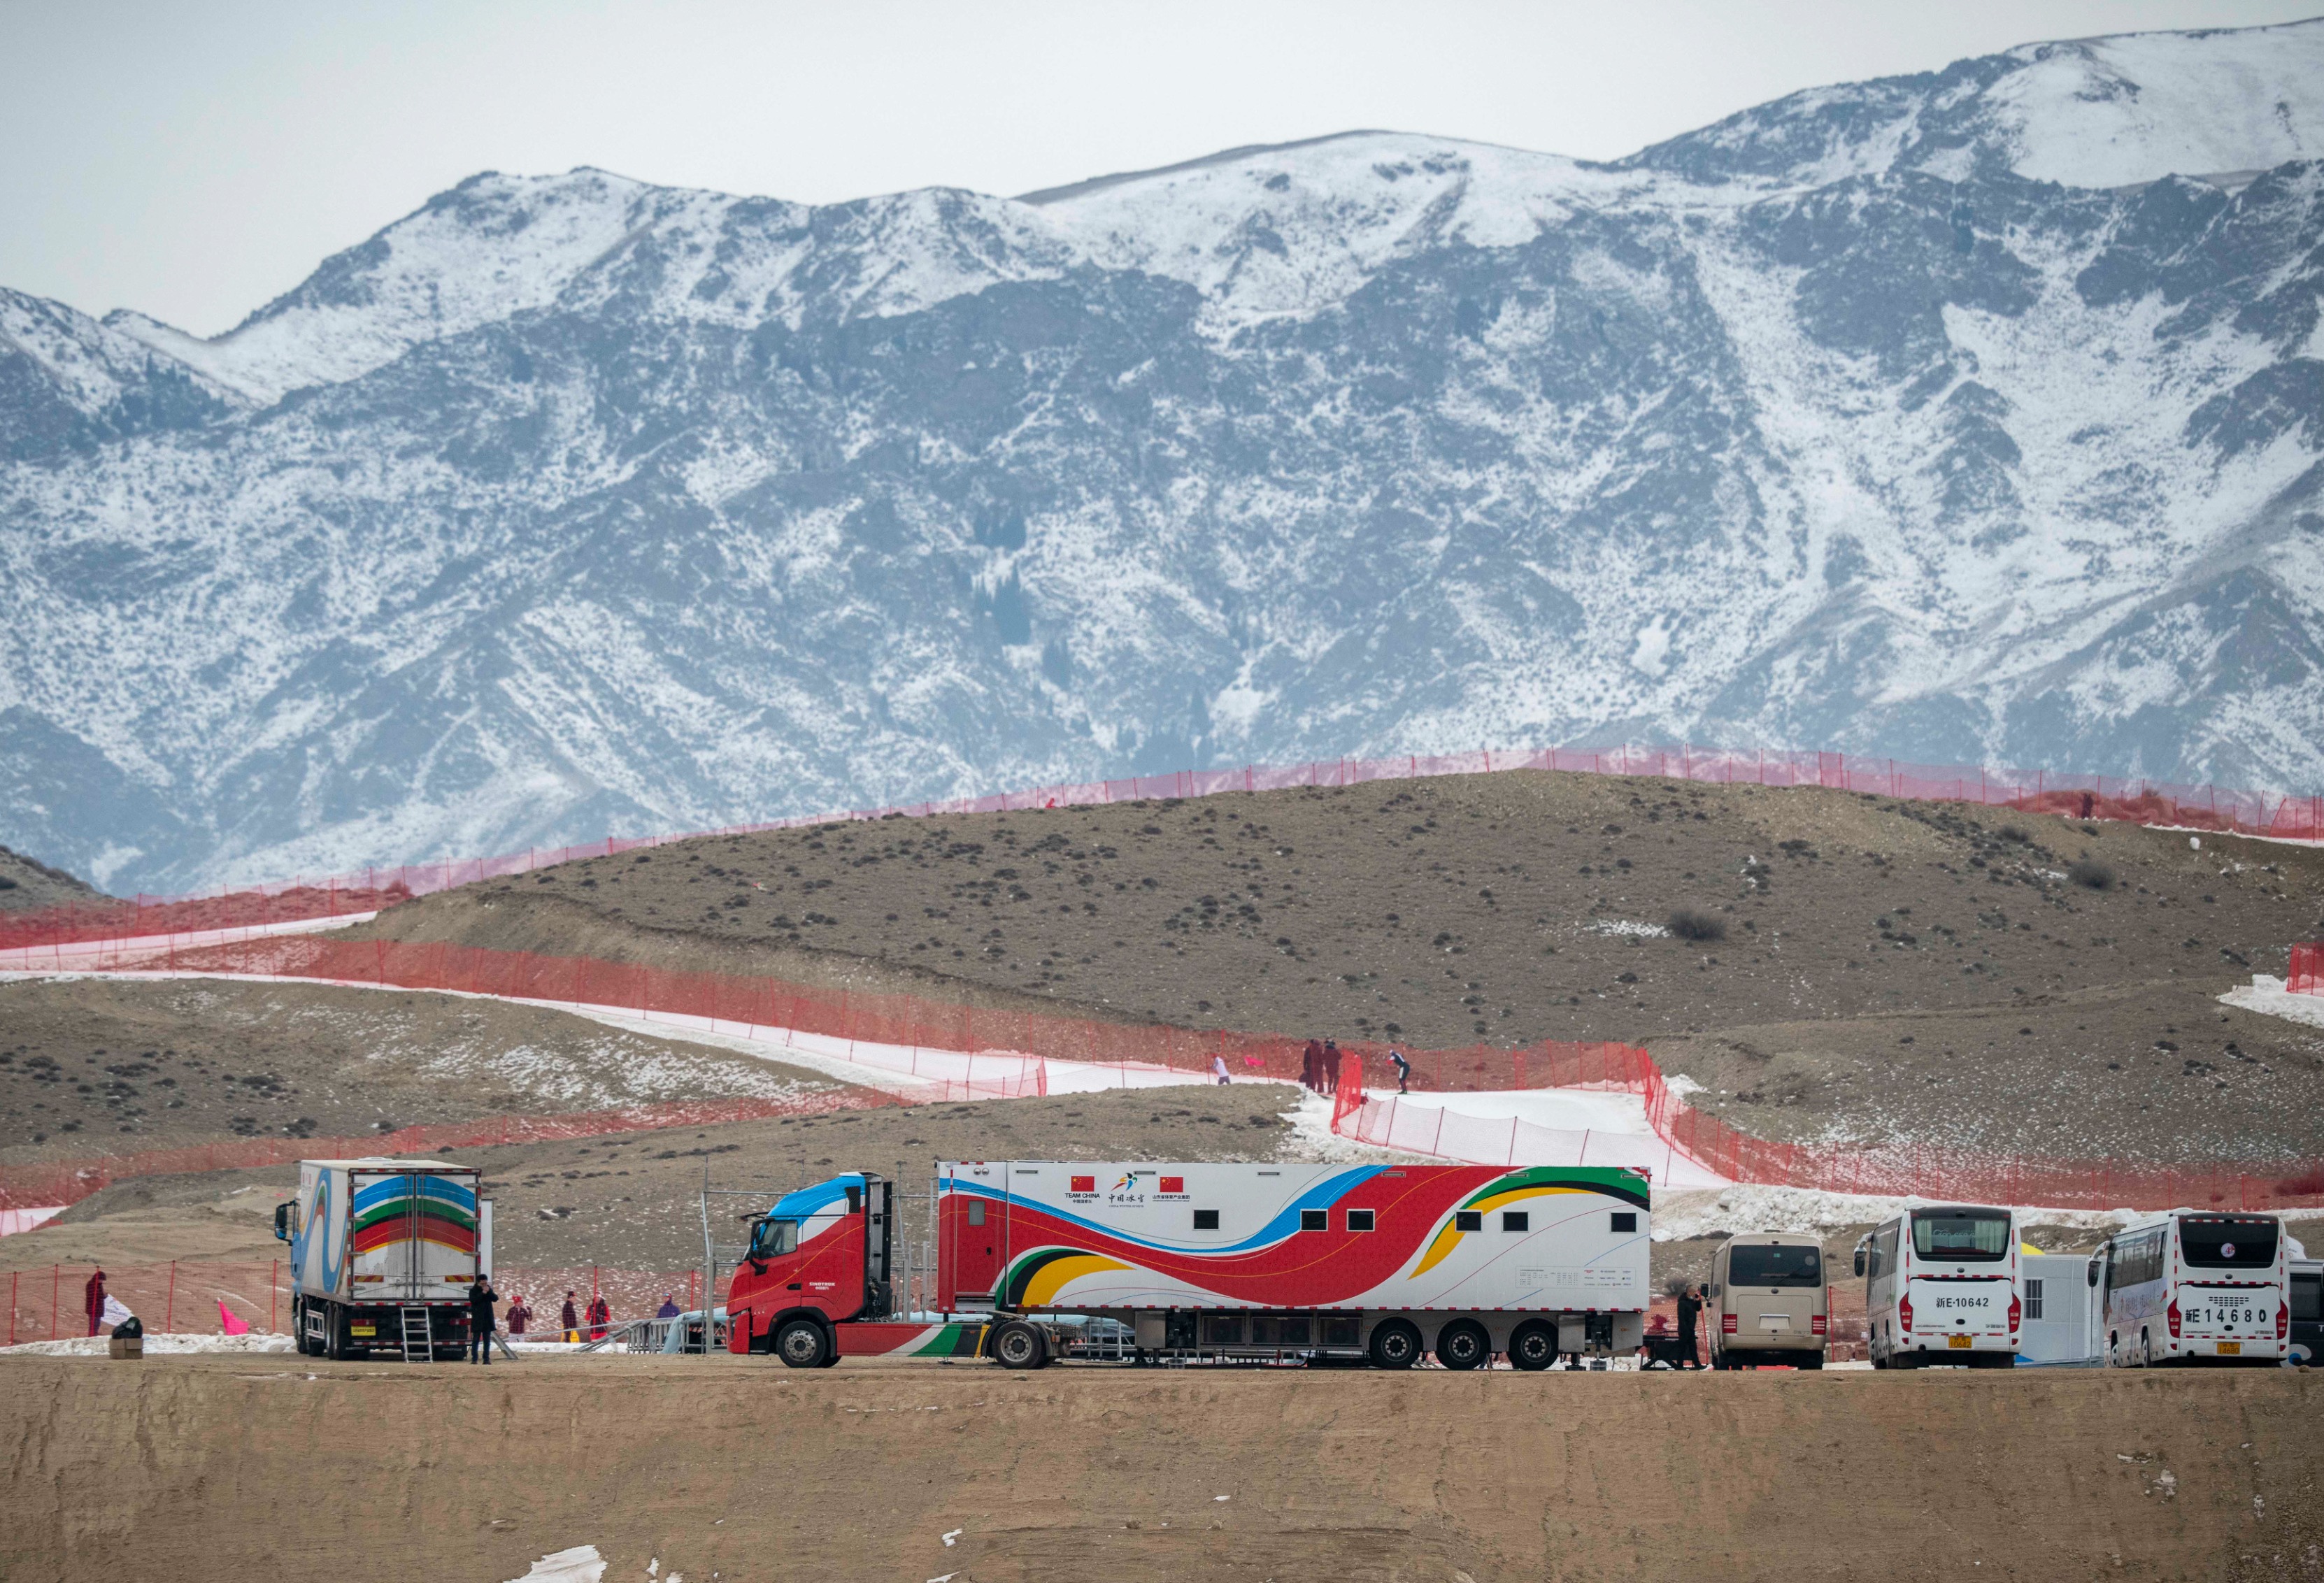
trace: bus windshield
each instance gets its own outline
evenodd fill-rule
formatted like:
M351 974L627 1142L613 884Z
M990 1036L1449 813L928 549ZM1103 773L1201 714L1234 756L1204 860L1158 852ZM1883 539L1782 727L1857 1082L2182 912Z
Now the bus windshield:
M2261 1217L2185 1216L2179 1220L2181 1254L2184 1263L2192 1267L2246 1269L2270 1267L2275 1261L2279 1226L2273 1219Z
M1729 1282L1731 1286L1816 1287L1823 1284L1820 1251L1815 1247L1755 1245L1736 1245L1729 1251Z
M754 1228L749 1256L761 1259L794 1252L797 1245L798 1221L789 1219L768 1219L758 1222Z
M1913 1244L1914 1254L1921 1258L1960 1262L1996 1262L2005 1259L2010 1251L2010 1215L2005 1210L1962 1208L1913 1212Z

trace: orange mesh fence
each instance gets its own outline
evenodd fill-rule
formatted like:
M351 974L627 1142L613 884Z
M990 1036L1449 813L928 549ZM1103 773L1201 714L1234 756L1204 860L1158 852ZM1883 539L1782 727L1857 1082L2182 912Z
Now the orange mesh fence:
M82 942L275 927L379 909L411 897L583 858L609 855L704 835L739 834L842 821L1018 811L1518 769L1664 778L1703 783L1823 787L1914 800L1960 802L2082 819L2117 821L2303 840L2324 840L2324 796L2301 796L2108 777L1910 763L1814 751L1678 748L1481 750L1474 753L1319 761L1291 767L1244 767L1043 787L980 797L813 815L637 839L612 838L588 844L294 879L199 897L147 897L64 907L0 921L0 951Z
M1223 1059L1231 1076L1291 1081L1301 1076L1303 1043L1282 1035L1112 1023L1036 1011L984 1009L897 994L829 989L778 980L445 944L278 936L177 953L179 971L283 976L478 993L634 1012L745 1035L776 1028L832 1040L836 1050L1001 1051L1031 1065L1033 1076L1008 1092L1046 1092L1046 1061L1149 1066L1204 1074ZM1638 1093L1654 1134L1670 1150L1730 1181L1865 1194L1913 1195L2061 1208L2288 1207L2324 1204L2324 1162L2259 1162L2195 1168L1986 1155L1935 1146L1784 1143L1748 1136L1684 1103L1645 1050L1615 1043L1546 1043L1514 1049L1485 1047L1408 1053L1414 1089L1471 1091L1554 1087L1604 1088ZM1334 1123L1345 1129L1364 1102L1364 1071L1386 1072L1384 1046L1360 1045L1345 1050ZM325 1153L313 1140L265 1140L273 1162ZM1609 1137L1598 1146L1607 1164L1640 1164L1632 1146ZM413 1128L410 1147L449 1146L457 1128ZM1523 1135L1500 1121L1504 1149L1460 1157L1515 1159ZM468 1142L495 1141L487 1124L467 1124ZM501 1125L572 1127L574 1118L550 1118ZM1415 1146L1399 1132L1390 1146Z
M2324 943L2301 943L2292 947L2286 987L2292 992L2324 995Z
M353 1137L256 1137L64 1162L0 1167L0 1209L74 1204L117 1180L159 1174L194 1173L282 1164L305 1160L392 1155L408 1156L466 1147L492 1146L815 1114L904 1103L901 1098L872 1089L849 1086L785 1099L742 1098L647 1105L547 1116L503 1116L462 1122L420 1125Z
M286 1261L275 1260L192 1260L105 1268L105 1290L137 1316L149 1334L219 1335L226 1332L220 1305L253 1331L289 1333L291 1321L290 1271ZM605 1298L611 1325L653 1316L666 1296L683 1311L700 1306L701 1271L643 1272L589 1266L500 1265L493 1272L493 1285L503 1300L502 1328L507 1328L506 1304L521 1295L531 1311L523 1339L558 1340L565 1293L575 1293L576 1313L584 1316L594 1295ZM8 1298L7 1346L88 1336L88 1283L98 1266L84 1263L55 1265L12 1272L1 1279Z

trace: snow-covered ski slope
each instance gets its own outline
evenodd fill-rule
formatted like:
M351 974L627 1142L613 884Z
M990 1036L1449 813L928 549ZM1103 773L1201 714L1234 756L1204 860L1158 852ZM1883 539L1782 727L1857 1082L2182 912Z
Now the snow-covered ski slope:
M0 573L15 597L0 658L0 839L124 889L150 890L949 796L1165 768L1449 750L1495 741L1770 743L2310 792L2324 787L2324 372L2318 247L2324 243L2324 23L2040 43L1922 74L1799 93L1607 165L1400 131L1351 133L1010 198L935 189L820 207L660 187L599 170L475 177L348 251L219 338L0 293Z

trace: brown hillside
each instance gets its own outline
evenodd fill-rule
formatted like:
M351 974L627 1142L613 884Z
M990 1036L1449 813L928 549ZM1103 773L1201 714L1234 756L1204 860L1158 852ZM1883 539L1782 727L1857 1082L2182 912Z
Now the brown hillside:
M2156 831L1840 793L1518 772L1029 813L886 821L697 840L462 888L394 909L361 932L769 974L1120 1018L1409 1041L1425 1048L1550 1038L1639 1041L1708 1090L1702 1101L1760 1136L1933 1138L2000 1149L2171 1160L2310 1156L2324 1146L2324 1035L2216 1004L2215 996L2259 971L2283 971L2288 943L2317 926L2324 853L2264 842Z

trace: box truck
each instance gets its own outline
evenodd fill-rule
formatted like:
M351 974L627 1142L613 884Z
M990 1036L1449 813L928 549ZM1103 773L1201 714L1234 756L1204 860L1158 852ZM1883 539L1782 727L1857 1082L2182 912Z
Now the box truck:
M1500 1354L1520 1369L1545 1368L1560 1357L1631 1354L1641 1345L1648 1293L1649 1178L1635 1168L947 1161L937 1164L934 1231L940 1321L899 1323L893 1316L894 1184L871 1172L853 1172L784 1196L752 1221L751 1245L727 1291L731 1350L771 1353L794 1367L828 1367L843 1356L987 1356L1012 1367L1038 1368L1062 1354L1058 1314L1116 1321L1131 1334L1133 1360L1296 1357L1403 1369L1431 1353L1447 1368L1477 1368Z
M390 1352L413 1361L466 1355L470 1289L491 1270L491 1203L480 1198L481 1170L434 1160L367 1159L302 1161L297 1193L276 1210L275 1236L290 1244L292 1329L300 1352L335 1358Z

